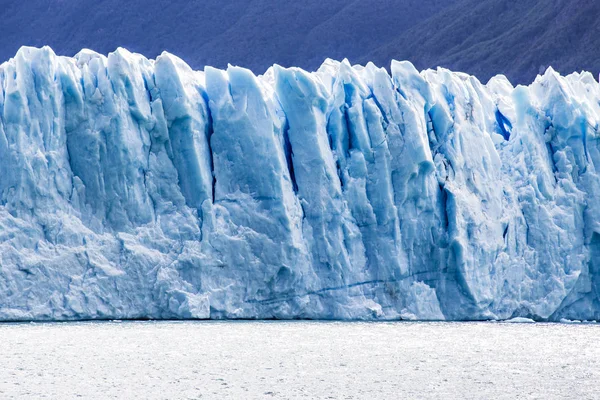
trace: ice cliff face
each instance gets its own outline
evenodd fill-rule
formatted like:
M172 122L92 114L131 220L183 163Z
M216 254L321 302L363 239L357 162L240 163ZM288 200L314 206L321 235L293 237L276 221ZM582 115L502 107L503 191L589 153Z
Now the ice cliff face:
M528 87L513 88L503 76L483 85L471 76L444 70L417 72L409 62L393 62L390 75L382 68L326 61L316 73L273 67L262 77L238 67L192 71L183 61L165 52L155 62L120 49L106 57L85 50L73 58L58 57L49 49L22 48L14 59L0 66L0 319L189 318L464 319L501 319L519 316L545 320L600 318L600 102L600 86L588 72L562 77L550 69Z

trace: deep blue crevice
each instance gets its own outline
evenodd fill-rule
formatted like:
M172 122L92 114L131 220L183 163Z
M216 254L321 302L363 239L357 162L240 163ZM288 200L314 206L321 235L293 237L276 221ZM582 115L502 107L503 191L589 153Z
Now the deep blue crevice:
M356 91L356 89L354 85L349 83L344 83L343 87L344 87L345 100L345 104L348 105L352 104L352 99Z
M298 194L298 185L296 179L294 167L293 162L293 151L289 137L289 124L287 119L283 128L284 147L284 151L288 168L289 173L294 193Z
M214 162L212 146L211 141L214 131L212 114L209 105L209 100L208 95L205 91L201 91L201 94L205 102L206 106L206 115L207 119L206 124L207 126L206 137L210 158L210 167L212 179L212 202L214 205L215 201L216 174L215 173Z
M504 139L508 141L510 138L512 131L513 128L511 122L501 113L499 109L496 109L495 115L496 121L499 127L501 135L502 135Z
M343 111L344 121L347 133L348 142L348 146L346 154L346 157L349 158L350 156L350 152L353 148L353 144L352 137L353 137L351 124L347 110L349 106L347 105L346 104Z

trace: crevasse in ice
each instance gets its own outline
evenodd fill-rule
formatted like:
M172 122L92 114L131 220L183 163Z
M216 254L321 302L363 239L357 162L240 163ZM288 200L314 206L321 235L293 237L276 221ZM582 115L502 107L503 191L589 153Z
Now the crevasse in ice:
M317 72L275 66L260 77L240 67L194 71L175 56L165 53L153 61L121 48L107 57L86 50L71 58L56 56L51 49L22 48L14 58L0 66L0 320L20 320L122 318L277 318L471 320L523 317L543 320L600 319L600 147L600 86L588 72L562 77L550 69L527 87L514 87L500 75L484 86L474 77L442 69L417 72L409 62L392 62L391 73L370 63L365 67L327 60Z

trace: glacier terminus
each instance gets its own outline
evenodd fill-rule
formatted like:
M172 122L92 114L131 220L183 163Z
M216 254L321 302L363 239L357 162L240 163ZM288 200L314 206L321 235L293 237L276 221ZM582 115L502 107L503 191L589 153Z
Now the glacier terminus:
M21 48L14 58L0 65L0 320L183 319L499 320L520 317L541 321L600 320L600 173L600 85L589 72L562 76L550 68L530 85L514 87L501 75L482 85L475 77L441 68L419 72L408 62L392 62L390 69L326 60L316 72L274 66L259 76L241 67L195 71L179 58L165 52L154 61L120 48L106 57L85 49L72 58L56 56L50 48Z

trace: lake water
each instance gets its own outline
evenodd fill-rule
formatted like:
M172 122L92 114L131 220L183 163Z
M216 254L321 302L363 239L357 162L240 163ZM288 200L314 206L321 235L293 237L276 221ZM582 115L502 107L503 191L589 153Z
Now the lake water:
M241 399L275 398L280 399L458 399L557 399L561 398L600 399L600 324L424 323L252 322L107 322L102 323L28 324L0 324L0 398L64 398Z

